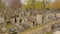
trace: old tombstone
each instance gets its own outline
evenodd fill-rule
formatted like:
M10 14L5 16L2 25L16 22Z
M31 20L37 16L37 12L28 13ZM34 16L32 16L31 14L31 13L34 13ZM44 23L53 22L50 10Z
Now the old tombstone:
M52 33L54 34L60 34L60 31L56 31L54 32Z
M19 31L24 31L25 30L22 26L17 23L16 24L16 25Z
M27 18L25 18L22 20L22 24L26 26L26 27L30 27L30 23L29 25Z
M36 20L35 16L32 16L28 18L28 23L29 23L31 28L33 28L36 24Z
M45 27L42 31L43 33L41 34L46 34L47 32L46 28Z
M42 24L42 16L43 18L42 14L37 14L36 16L36 20L37 24L43 25Z
M20 17L16 17L17 21L17 23L20 23Z
M47 32L51 32L52 31L51 26L50 26L46 28Z
M48 19L49 18L51 20L55 20L56 18L56 17L55 13L49 13Z
M15 23L15 18L13 16L11 19L12 24L13 23Z
M3 25L2 30L3 33L7 31L5 25L4 27Z
M6 25L4 18L5 17L1 17L1 12L0 14L0 22L1 26Z
M59 18L60 18L60 13L56 13L56 17Z
M33 28L33 24L31 20L29 22L31 28Z

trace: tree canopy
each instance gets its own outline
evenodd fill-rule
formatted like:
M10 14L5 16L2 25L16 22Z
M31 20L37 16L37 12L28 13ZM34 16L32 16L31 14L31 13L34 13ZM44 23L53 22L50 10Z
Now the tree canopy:
M45 5L43 3L44 1L39 2L41 1L35 1L34 6L35 9L41 9L41 11L44 7L43 6ZM32 8L33 2L32 4L32 0L28 0L27 4L22 7L25 8ZM47 7L48 10L50 7L49 3L47 6L44 6Z
M60 9L60 0L57 0L51 4L51 8L56 9L54 8L59 9Z

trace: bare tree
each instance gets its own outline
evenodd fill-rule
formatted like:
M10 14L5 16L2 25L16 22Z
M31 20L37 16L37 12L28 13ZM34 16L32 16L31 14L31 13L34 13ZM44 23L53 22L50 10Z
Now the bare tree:
M16 18L19 14L19 9L21 9L21 4L20 0L11 0L11 6L10 4L9 8L11 11L9 12L13 13L11 14L15 16L15 21L16 23Z
M35 0L33 0L32 3L32 10L34 10L35 2Z
M19 8L21 8L21 4L20 0L11 0L11 5L9 6L15 10Z
M4 14L5 5L4 2L1 0L0 0L0 11L2 14L3 16Z
M35 13L35 6L34 8L35 4L35 0L32 0L32 16L35 17L34 15ZM33 17L33 27L35 25L35 21Z
M49 0L43 0L43 24L47 23L47 21L46 16L48 11L46 11L46 8L49 3L48 4Z

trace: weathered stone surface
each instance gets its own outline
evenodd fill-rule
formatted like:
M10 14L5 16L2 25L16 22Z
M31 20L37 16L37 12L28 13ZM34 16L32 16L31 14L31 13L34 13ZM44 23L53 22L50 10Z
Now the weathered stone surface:
M11 22L14 23L15 23L15 18L11 18Z
M20 17L15 18L17 19L17 23L20 23Z
M43 25L42 24L42 15L37 14L36 17L37 24Z
M60 13L56 13L56 17L60 18Z
M16 24L16 25L19 30L20 31L24 31L25 30L22 26L17 23Z
M52 31L51 26L50 26L45 29L47 29L47 33L48 32Z

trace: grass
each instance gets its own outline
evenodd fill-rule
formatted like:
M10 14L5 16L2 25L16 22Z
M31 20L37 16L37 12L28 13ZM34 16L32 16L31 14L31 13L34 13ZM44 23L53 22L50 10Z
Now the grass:
M37 25L37 26L32 27L34 28L29 28L26 30L20 33L21 34L23 34L28 31L32 31L41 27L43 27L41 25Z
M10 24L6 26L7 29L14 28L16 27Z
M52 30L51 32L47 32L47 34L53 34Z
M30 28L26 30L23 32L20 33L23 34L24 34L29 31L30 32L40 28L44 26L44 25L38 25L36 26L32 27L34 28ZM53 34L50 32L46 33L49 34ZM50 23L52 22L47 23L49 24ZM46 23L45 26L46 25L47 25Z

